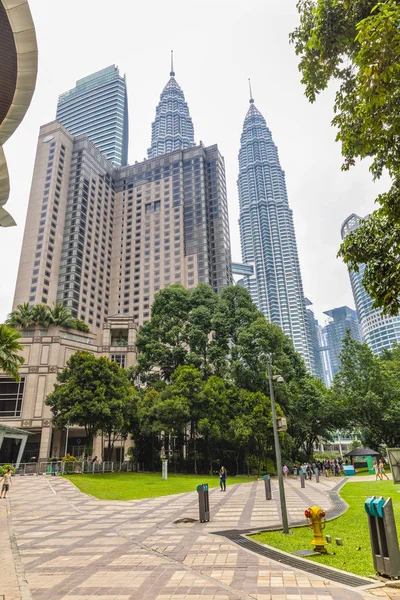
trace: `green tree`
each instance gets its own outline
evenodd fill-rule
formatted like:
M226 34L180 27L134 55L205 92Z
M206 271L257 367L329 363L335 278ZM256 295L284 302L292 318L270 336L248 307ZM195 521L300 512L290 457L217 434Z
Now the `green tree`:
M66 366L57 376L57 382L53 391L47 397L45 402L51 409L54 416L53 422L57 429L64 429L68 423L84 427L89 441L88 445L92 444L93 436L100 431L111 431L121 429L121 415L123 408L133 393L126 371L104 357L97 358L88 352L78 351L68 361Z
M358 270L360 264L366 264L363 283L375 302L387 313L397 315L400 309L400 268L398 259L400 248L400 123L398 106L400 94L400 64L398 59L400 50L400 2L396 0L299 0L300 26L290 35L300 59L300 68L307 98L312 102L335 79L339 86L335 96L333 125L337 128L337 140L341 143L344 160L342 168L346 170L355 164L357 159L371 158L371 172L374 179L379 179L385 170L391 178L391 189L377 197L379 208L354 232L347 236L340 249L339 254L351 270Z
M247 327L239 329L236 346L232 351L232 373L237 385L250 391L268 391L267 372L267 355L271 355L274 368L278 374L283 376L286 383L295 378L300 379L306 377L306 370L303 360L295 350L291 341L277 325L268 322L262 314ZM280 393L284 390L286 386L280 386Z
M393 354L387 353L381 358L374 356L368 345L358 343L347 334L343 343L341 355L341 369L335 377L332 392L336 403L342 413L343 422L361 430L362 442L374 448L384 445L391 447L397 447L400 443L400 383L398 375L400 371L400 354L396 348Z
M341 415L336 406L330 393L322 382L314 377L308 376L299 380L293 379L288 386L288 392L290 403L287 413L288 419L288 433L292 439L291 450L292 458L294 461L303 449L308 460L312 460L314 444L318 442L320 438L330 439L336 425L341 423Z
M20 379L19 368L24 362L23 357L19 354L23 349L20 343L20 337L19 333L9 326L1 324L0 327L0 370L9 375L18 381Z
M18 305L14 311L10 314L5 324L18 329L24 329L29 327L34 324L33 319L33 308L28 302Z

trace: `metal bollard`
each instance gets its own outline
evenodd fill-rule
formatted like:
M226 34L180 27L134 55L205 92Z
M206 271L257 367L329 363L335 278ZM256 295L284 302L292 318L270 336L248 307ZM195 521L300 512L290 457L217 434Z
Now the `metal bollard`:
M305 488L305 475L302 471L300 474L300 476L301 488Z
M201 484L197 486L197 491L199 495L199 518L200 522L210 521L209 497L209 493L208 484Z
M162 480L168 480L168 459L162 459Z
M268 475L264 475L262 479L264 479L266 500L271 500L272 498L271 482L269 473Z

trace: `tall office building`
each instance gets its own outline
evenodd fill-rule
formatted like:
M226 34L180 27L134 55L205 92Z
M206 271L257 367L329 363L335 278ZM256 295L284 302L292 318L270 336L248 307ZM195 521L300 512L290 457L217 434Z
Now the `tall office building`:
M126 79L119 74L119 69L113 65L77 81L74 88L60 95L57 108L56 118L72 136L87 135L104 156L116 167L126 165L128 153L128 113Z
M324 328L327 351L329 356L332 378L340 369L340 355L342 347L342 342L348 330L352 337L358 342L362 342L360 327L356 311L346 306L342 306L324 312L330 319Z
M326 383L325 378L320 345L319 326L311 307L312 303L305 297L308 342L310 350L311 373Z
M148 151L148 158L153 158L175 150L189 148L195 146L193 124L183 92L175 78L175 74L171 54L171 65L170 78L163 90L160 97L160 101L156 109L156 116L152 126L152 132L151 145Z
M250 106L244 121L239 157L239 173L238 182L240 213L239 220L243 263L254 265L254 276L245 277L244 283L251 295L254 302L270 321L278 325L292 339L295 349L302 355L309 370L312 371L303 288L292 214L288 201L284 172L280 165L277 148L274 143L269 129L263 116L255 106L253 98L250 98Z
M99 330L108 315L129 314L140 324L148 320L154 295L159 289L178 282L191 289L201 282L208 283L217 291L233 283L224 161L216 145L208 147L201 145L184 150L178 150L141 163L116 169L85 136L73 137L56 121L42 127L40 131L14 301L14 307L25 302L32 304L62 302L71 309L73 315L85 320L93 330Z
M365 265L360 265L359 272L349 271L350 280L357 312L360 323L363 341L368 344L374 354L380 354L383 349L390 349L394 342L400 343L400 316L393 317L382 315L381 309L373 308L373 300L366 291L362 283L365 269ZM362 218L355 214L352 214L346 219L341 228L341 235L343 239L351 232L359 227Z

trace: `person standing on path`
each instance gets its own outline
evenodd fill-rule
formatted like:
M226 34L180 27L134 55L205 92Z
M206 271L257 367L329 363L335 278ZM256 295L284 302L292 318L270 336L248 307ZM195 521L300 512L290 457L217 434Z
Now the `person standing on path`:
M1 480L0 479L0 484L2 484L0 496L0 499L4 498L5 499L9 490L10 486L12 483L11 476L12 478L12 471L10 467L3 476Z
M219 472L220 482L220 491L226 491L226 486L227 472L224 466L222 466Z
M283 473L286 479L288 478L288 473L289 469L286 464L283 467Z

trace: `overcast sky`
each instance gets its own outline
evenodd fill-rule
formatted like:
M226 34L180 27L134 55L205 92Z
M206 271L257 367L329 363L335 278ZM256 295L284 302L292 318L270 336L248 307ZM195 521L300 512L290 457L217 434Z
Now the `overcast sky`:
M299 22L294 0L204 0L197 2L190 0L115 0L111 3L101 0L30 0L39 45L39 71L35 95L23 123L5 146L11 181L11 197L6 207L16 220L19 226L1 230L0 323L11 309L19 260L39 127L55 118L58 95L75 86L75 80L115 63L127 77L129 109L129 162L143 159L150 142L151 126L161 91L169 77L170 48L174 49L176 78L184 91L194 124L196 142L202 141L207 145L217 143L225 157L233 260L241 259L238 223L237 158L243 121L248 108L248 77L251 77L255 104L265 117L279 151L281 164L286 173L289 201L293 211L305 295L313 302L316 316L324 323L323 311L342 305L354 306L347 270L336 255L340 242L340 226L352 211L363 216L372 210L374 198L384 187L384 182L373 184L366 164L357 166L349 173L341 173L340 147L335 141L335 130L331 127L333 91L325 92L313 106L306 100L297 67L298 60L287 36Z

